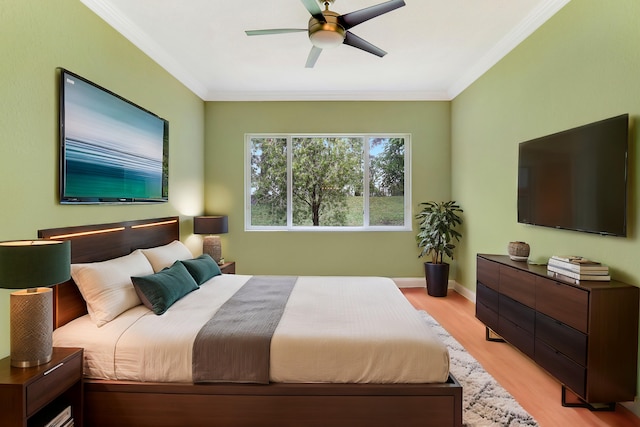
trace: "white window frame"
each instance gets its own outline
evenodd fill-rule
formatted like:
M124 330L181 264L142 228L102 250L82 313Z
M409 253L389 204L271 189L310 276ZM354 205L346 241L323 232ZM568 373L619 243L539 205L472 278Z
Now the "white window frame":
M321 232L388 231L412 231L411 200L411 133L315 133L311 134L301 133L246 133L245 138L245 192L244 196L245 212L245 231L288 231ZM404 226L375 226L369 225L369 161L364 161L363 204L364 202L363 226L293 226L293 199L292 195L293 189L292 166L292 142L294 138L326 138L344 137L351 138L363 138L364 142L363 159L369 159L369 138L403 138L405 143L404 148ZM251 142L252 138L278 138L287 140L287 224L282 226L261 226L251 224Z

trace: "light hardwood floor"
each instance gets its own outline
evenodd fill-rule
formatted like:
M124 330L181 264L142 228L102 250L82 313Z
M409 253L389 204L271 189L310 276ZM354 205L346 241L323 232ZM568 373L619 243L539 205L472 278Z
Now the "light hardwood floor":
M485 369L538 421L541 427L560 426L564 427L583 426L610 426L623 427L640 426L640 419L627 409L618 405L615 412L593 412L583 408L566 408L561 405L561 385L532 361L509 344L485 341L485 326L475 318L475 304L454 291L449 290L447 297L437 298L429 296L423 288L402 288L402 292L415 307L427 311L482 364Z

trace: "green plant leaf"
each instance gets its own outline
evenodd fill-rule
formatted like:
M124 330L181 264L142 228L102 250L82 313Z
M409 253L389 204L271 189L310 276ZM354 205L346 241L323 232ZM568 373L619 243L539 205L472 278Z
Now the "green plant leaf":
M461 233L453 228L463 223L463 219L458 215L464 211L459 206L456 201L438 202L430 201L418 204L423 207L415 216L419 224L419 231L416 237L417 244L420 249L418 257L431 256L433 263L442 263L444 255L452 259L455 245L451 243L454 239L458 242L462 237Z

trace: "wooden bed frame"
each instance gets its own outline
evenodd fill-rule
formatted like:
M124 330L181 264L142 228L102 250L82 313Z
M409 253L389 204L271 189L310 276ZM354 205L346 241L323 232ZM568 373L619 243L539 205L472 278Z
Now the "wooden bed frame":
M462 387L451 374L446 383L420 384L288 384L274 383L267 385L243 384L214 384L200 385L177 383L150 383L85 379L84 384L84 418L86 426L99 427L103 426L170 427L181 425L193 427L229 426L234 427L288 426L383 427L396 425L425 427L462 426ZM138 248L147 248L163 245L179 239L179 217L168 217L115 223L39 230L38 237L48 239L71 240L71 262L76 263L101 261L125 255ZM86 313L86 306L73 280L54 287L54 328L59 327Z

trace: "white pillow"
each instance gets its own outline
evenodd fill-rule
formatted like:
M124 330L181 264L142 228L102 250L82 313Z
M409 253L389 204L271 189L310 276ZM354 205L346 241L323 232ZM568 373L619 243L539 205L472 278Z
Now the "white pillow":
M141 249L142 253L146 256L152 267L155 273L159 272L166 267L170 267L175 261L180 260L192 259L193 255L190 251L184 244L177 240L176 240L168 244L148 249Z
M78 264L71 264L71 275L87 304L88 312L91 318L99 327L107 323L125 311L142 303L141 302L133 286L131 277L149 275L154 273L152 266L139 249L129 255L101 262Z

